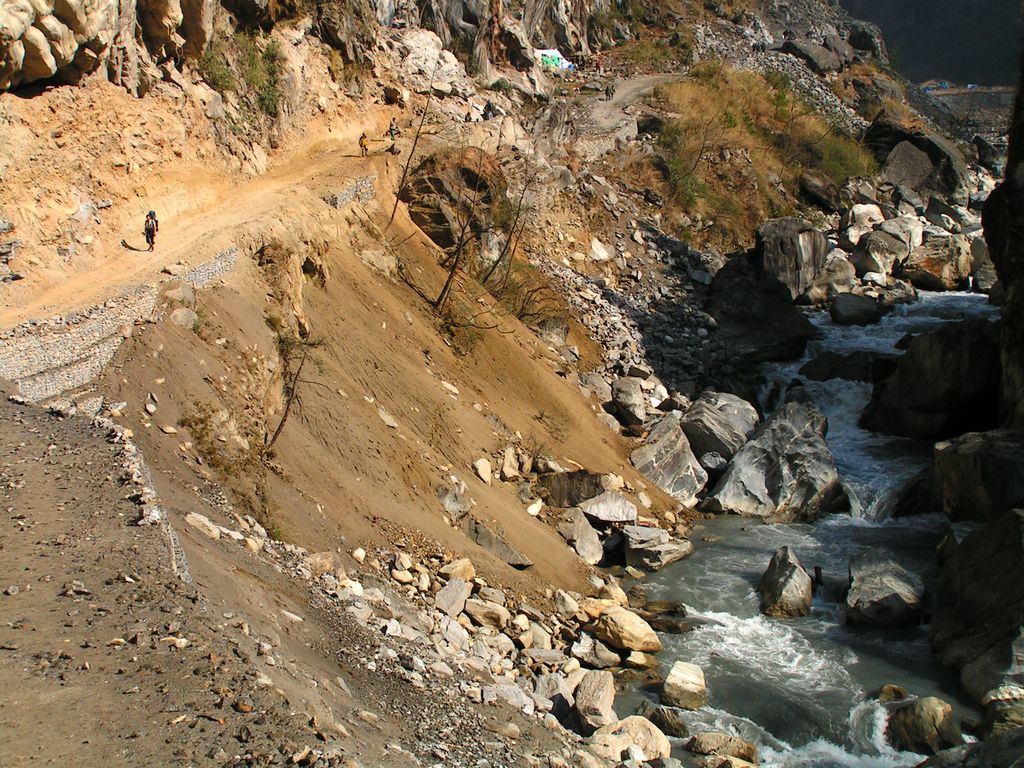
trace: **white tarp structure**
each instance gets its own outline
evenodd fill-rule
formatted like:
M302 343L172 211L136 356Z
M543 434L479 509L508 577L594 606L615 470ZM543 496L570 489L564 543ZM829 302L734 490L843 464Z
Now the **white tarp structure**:
M574 64L567 59L556 49L536 49L535 53L543 67L550 67L562 70L575 70Z

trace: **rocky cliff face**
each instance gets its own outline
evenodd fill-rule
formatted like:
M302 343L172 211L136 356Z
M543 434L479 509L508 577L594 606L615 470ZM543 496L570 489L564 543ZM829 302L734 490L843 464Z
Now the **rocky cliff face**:
M13 0L0 5L0 90L13 89L44 81L76 83L85 75L104 68L110 80L138 96L148 92L152 85L164 76L159 67L166 63L177 66L186 60L198 60L212 38L214 15L219 6L217 0ZM363 62L378 27L373 8L364 0L316 0L302 9L311 14L320 37L340 52L347 62ZM263 0L223 0L223 7L235 14L242 26L265 25L299 12L294 3ZM378 15L395 16L394 4L383 1Z
M134 93L144 92L160 76L155 64L165 60L199 56L211 36L215 0L15 0L0 7L0 89L16 88L37 81L55 79L61 82L77 82L82 76L105 66L111 80L126 87Z
M985 235L991 258L1001 282L1006 290L1006 298L1003 308L1002 345L1003 373L1002 391L1005 416L1009 426L1019 429L1024 427L1024 94L1019 91L1012 116L1009 152L1005 180L992 194L985 205L983 219ZM1022 77L1024 77L1024 60L1022 60Z

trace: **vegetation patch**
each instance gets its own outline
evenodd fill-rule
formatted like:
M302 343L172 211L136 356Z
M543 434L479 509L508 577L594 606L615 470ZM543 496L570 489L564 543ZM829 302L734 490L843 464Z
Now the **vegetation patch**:
M667 121L658 138L660 166L668 187L668 201L685 231L687 220L714 221L713 226L682 233L699 242L725 248L747 245L755 228L765 218L792 213L800 174L808 168L824 174L839 184L854 176L869 175L877 170L874 159L864 146L826 123L794 93L785 77L775 74L766 76L732 69L714 61L693 66L688 79L659 87L657 97L665 111L678 116Z

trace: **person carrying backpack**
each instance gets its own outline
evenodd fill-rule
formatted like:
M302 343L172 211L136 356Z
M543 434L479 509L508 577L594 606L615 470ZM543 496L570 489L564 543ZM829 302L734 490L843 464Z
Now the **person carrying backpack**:
M362 157L367 157L368 155L369 140L367 136L365 130L359 138L359 146Z
M148 246L148 251L154 251L156 235L159 229L158 221L155 212L151 210L147 214L144 227L144 231L146 242Z

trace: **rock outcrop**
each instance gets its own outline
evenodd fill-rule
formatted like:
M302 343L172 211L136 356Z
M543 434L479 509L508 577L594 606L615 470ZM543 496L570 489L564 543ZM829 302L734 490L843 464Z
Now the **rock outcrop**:
M705 503L710 511L764 518L770 522L811 521L837 509L845 498L831 454L825 441L827 422L824 416L810 404L790 402L784 405L766 421L737 453Z
M992 192L985 204L983 214L984 233L990 257L1006 296L1002 309L1003 321L1001 334L1003 414L1005 425L1024 430L1024 172L1024 99L1019 91L1010 123L1010 140L1005 181Z
M628 525L623 528L625 539L625 556L627 565L650 571L656 571L693 553L693 545L689 540L673 540L668 532L660 528L632 525Z
M935 439L995 426L997 421L1000 368L997 328L990 322L974 320L947 324L935 331L915 337L891 377L875 385L872 397L860 421L863 427L879 433L926 439Z
M974 700L985 706L989 724L1024 722L1024 510L1013 510L965 536L959 543L951 542L944 549L930 631L931 647L941 662L960 671L961 682Z
M967 433L951 440L937 443L934 448L935 473L941 493L943 511L954 521L975 521L984 522L996 519L1013 508L1024 508L1024 433L1007 430L997 430L983 433Z

